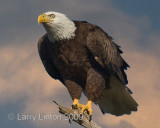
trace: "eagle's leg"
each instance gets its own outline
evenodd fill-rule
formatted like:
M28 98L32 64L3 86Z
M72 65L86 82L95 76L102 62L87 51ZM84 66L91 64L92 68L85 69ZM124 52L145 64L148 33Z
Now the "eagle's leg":
M100 100L102 96L102 92L105 87L105 81L102 75L96 70L92 68L88 70L87 75L87 80L85 88L85 91L84 91L86 94L88 98L88 103L82 107L81 112L82 113L86 110L88 110L88 113L91 121L92 113L92 102L97 103L99 100L100 102Z
M89 99L86 105L82 105L81 110L82 115L84 111L87 110L87 111L89 115L89 121L91 121L92 117L92 101L90 100Z

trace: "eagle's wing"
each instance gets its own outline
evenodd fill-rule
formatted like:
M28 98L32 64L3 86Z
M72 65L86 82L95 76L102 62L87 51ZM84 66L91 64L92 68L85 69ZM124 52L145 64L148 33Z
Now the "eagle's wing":
M59 79L64 85L64 81L58 70L51 59L50 60L50 55L49 55L47 47L47 43L49 42L48 37L45 35L41 37L38 42L38 49L40 57L45 68L48 73L52 78L57 79Z
M98 103L99 106L103 114L104 113L110 113L115 115L118 116L125 114L130 114L132 110L133 111L137 111L137 107L138 105L134 99L132 98L130 94L132 93L130 89L126 86L127 82L127 77L124 71L129 66L123 59L120 54L123 52L119 49L119 46L115 44L112 40L112 38L107 35L103 30L98 27L94 26L90 31L87 38L87 47L89 51L94 58L96 62L100 65L107 71L110 73L109 84L110 88L107 88L103 90L103 97Z
M126 73L125 75L124 69L128 69L126 68L130 66L123 60L123 59L120 54L123 52L120 50L118 45L117 45L113 42L111 37L106 34L103 30L96 26L95 26L91 28L87 38L87 47L88 49L91 53L95 59L101 66L110 71L116 74L122 83L125 85L128 83Z

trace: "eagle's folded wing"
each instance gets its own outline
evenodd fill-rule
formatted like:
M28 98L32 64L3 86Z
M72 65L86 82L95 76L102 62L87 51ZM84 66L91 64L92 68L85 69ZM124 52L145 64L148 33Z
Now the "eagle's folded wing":
M123 59L120 54L123 52L120 50L118 45L117 45L113 42L111 37L101 29L98 27L94 27L94 28L89 31L91 31L88 36L87 39L87 47L97 62L102 66L108 70L110 70L113 74L114 72L125 86L128 83L126 74L125 74L124 70L128 68L126 67L130 67L129 66Z

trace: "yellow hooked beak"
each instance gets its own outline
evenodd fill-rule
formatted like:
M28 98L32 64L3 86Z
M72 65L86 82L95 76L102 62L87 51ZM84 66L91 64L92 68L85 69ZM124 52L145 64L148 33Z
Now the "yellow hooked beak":
M45 23L50 22L50 18L49 20L46 14L41 14L38 18L38 24L43 23Z

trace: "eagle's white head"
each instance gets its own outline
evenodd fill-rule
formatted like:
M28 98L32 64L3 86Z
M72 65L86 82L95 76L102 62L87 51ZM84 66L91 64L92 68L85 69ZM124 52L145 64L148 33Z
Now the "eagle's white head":
M73 39L75 37L75 33L76 27L74 23L63 14L61 13L55 12L49 11L51 12L47 12L42 14L38 17L38 23L42 23L47 32L48 37L51 42L63 40L69 39Z

